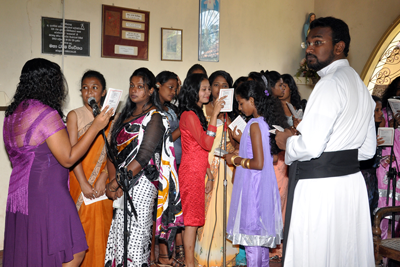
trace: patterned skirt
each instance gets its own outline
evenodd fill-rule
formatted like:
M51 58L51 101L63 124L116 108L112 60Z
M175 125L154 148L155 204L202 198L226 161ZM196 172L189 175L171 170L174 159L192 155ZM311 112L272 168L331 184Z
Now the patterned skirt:
M138 215L138 218L128 216L128 230L130 234L128 238L128 267L137 267L148 266L149 262L152 235L153 215L155 201L157 197L157 188L143 175L138 182L129 192ZM123 266L124 242L124 222L123 209L117 208L113 211L115 212L108 239L105 260L105 267ZM128 210L131 210L128 203Z

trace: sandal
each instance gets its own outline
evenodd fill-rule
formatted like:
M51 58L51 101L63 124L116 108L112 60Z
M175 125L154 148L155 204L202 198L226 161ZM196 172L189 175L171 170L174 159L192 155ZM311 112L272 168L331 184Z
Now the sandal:
M182 245L178 246L176 246L175 251L175 259L180 262L182 263L186 262L185 261L184 246Z
M277 255L274 256L269 258L270 262L281 263L282 261L282 257L280 257Z
M157 264L161 267L185 267L185 265L184 263L180 261L175 258L171 258L172 262L169 264L164 264L160 262L160 259ZM168 255L159 254L159 260L160 258L169 259Z

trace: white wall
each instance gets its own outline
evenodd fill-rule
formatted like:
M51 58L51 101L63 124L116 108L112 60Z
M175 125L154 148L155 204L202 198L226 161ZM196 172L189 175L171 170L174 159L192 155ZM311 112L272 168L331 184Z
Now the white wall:
M65 112L82 105L79 89L79 80L84 71L90 68L102 72L106 78L108 87L124 89L127 93L129 76L137 67L147 67L156 74L163 70L172 70L183 78L190 66L197 63L199 0L148 0L144 1L132 0L101 1L91 0L65 0L65 19L90 21L90 57L66 56L64 60L64 73L69 85L69 102L65 108ZM220 61L216 63L200 62L210 74L215 70L222 69L230 72L234 79L255 70L273 69L283 73L295 73L303 52L300 47L302 27L306 13L314 8L314 0L297 1L293 0L255 0L251 1L235 0L221 1L220 36ZM11 99L13 96L23 64L28 60L35 57L43 57L61 65L61 56L41 54L41 16L62 18L62 1L46 0L35 1L23 0L1 0L0 5L0 90L4 90ZM150 30L149 61L142 61L101 58L101 20L102 4L150 11ZM170 27L183 29L183 62L160 61L160 49L161 27ZM11 167L2 142L0 148L0 230L0 250L3 249L3 241L6 198ZM2 121L5 113L1 112L0 118ZM1 122L0 135L3 131Z

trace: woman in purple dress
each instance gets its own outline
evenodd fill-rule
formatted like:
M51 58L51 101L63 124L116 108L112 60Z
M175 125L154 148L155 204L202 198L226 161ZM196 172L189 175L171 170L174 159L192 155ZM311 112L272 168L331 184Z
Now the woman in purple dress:
M269 248L275 248L281 241L283 234L283 227L279 192L275 175L272 154L277 148L274 138L270 138L269 124L284 125L286 119L282 113L278 112L279 100L271 96L271 92L256 81L248 81L241 84L237 89L235 95L239 105L239 110L247 116L253 116L241 135L240 141L239 156L227 153L226 158L227 163L237 166L233 188L227 230L227 236L233 243L245 246L247 262L247 266L269 266ZM232 132L234 139L236 130Z
M65 126L62 120L63 116L61 108L67 94L65 79L58 64L39 58L27 61L22 70L19 83L11 105L6 109L3 131L4 143L13 167L9 187L7 202L3 262L3 266L11 267L42 266L48 267L53 266L79 266L84 257L87 246L84 232L73 201L69 193L68 186L69 168L85 154L99 131L107 125L112 114L112 110L105 112L107 108L97 117L84 137L75 145L71 146Z

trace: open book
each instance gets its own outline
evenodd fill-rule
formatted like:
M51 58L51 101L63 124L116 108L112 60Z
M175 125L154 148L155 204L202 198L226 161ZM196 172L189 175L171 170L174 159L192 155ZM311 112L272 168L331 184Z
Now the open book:
M239 116L235 118L235 119L229 126L229 128L233 131L236 126L236 132L237 136L239 134L238 130L239 130L243 133L244 130L247 124L245 120L239 115Z
M104 107L108 105L109 106L108 109L113 108L114 110L114 115L117 110L123 91L118 89L109 88L105 100L103 104L102 111L104 108Z
M286 104L291 112L294 118L298 119L302 119L303 115L303 111L304 110L300 109L297 111L296 111L291 103L287 102L286 103Z
M284 130L281 126L277 125L271 125L276 129L272 129L268 131L271 132L269 133L276 134L276 130L281 131L279 132L284 132Z
M222 100L225 102L224 106L221 110L221 112L231 112L233 109L233 105L234 89L232 88L228 88L230 89L220 89L219 94L219 99L225 96L227 97Z
M379 127L378 130L378 134L380 138L383 138L384 143L379 146L393 146L394 136L394 128L390 127Z
M400 99L395 99L389 98L391 99L388 99L389 104L391 109L394 115L395 114L397 113L400 112Z
M214 155L219 157L223 157L224 155L228 154L228 152L221 148L217 147L214 151Z

